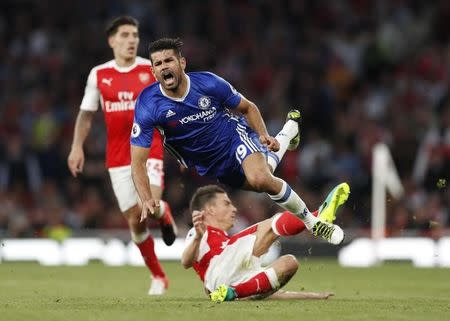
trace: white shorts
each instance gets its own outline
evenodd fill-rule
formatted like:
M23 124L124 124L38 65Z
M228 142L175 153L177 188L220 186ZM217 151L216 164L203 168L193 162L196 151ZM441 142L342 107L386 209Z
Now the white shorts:
M114 193L118 202L121 212L124 212L129 209L138 204L138 195L133 182L131 172L131 164L126 166L114 167L108 169ZM157 186L162 188L164 181L163 161L158 159L148 159L146 164L147 166L147 173L150 179L151 185Z
M230 245L226 246L221 254L213 257L205 274L204 281L204 285L207 290L211 292L218 288L221 284L230 285L235 285L246 281L266 269L261 266L260 258L253 256L253 249L256 238L256 234L250 234L239 238L237 241Z

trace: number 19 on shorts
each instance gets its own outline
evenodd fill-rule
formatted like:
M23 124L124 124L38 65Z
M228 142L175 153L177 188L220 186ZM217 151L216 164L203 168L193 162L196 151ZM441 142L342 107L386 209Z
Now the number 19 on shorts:
M248 154L249 153L247 148L244 144L240 144L236 149L235 154L236 158L240 164L241 164L244 159L245 159Z

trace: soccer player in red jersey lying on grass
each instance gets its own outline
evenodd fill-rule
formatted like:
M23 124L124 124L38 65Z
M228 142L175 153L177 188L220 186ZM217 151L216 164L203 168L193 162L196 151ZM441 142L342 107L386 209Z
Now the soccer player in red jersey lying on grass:
M186 238L186 244L182 257L182 263L185 268L193 267L204 284L205 290L214 302L230 301L245 298L262 299L268 297L275 299L326 299L333 294L329 292L318 293L310 292L291 292L280 290L293 276L297 272L298 263L294 255L284 255L280 257L267 267L262 267L260 258L280 236L289 236L298 234L305 230L305 225L298 217L287 211L276 214L271 218L255 224L232 236L228 236L227 231L233 226L237 210L225 191L217 185L209 185L200 188L195 192L191 200L191 207L193 226ZM320 220L330 223L334 221L337 209L347 200L350 190L347 183L341 183L330 192L318 211L312 213Z

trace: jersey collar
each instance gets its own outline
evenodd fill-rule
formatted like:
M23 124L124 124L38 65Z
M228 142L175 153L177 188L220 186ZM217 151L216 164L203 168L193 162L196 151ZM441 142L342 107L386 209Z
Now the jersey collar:
M133 64L129 66L125 67L120 67L117 63L115 59L114 62L114 68L118 71L122 73L126 73L130 71L135 68L138 64L140 59L138 58L140 57L136 57L136 58Z
M174 98L167 95L163 89L160 83L159 86L161 92L165 97L170 99L174 101L180 102L184 101L184 100L187 96L190 91L190 87L191 81L190 83L190 78L186 73L187 85L186 90L182 97L178 98Z

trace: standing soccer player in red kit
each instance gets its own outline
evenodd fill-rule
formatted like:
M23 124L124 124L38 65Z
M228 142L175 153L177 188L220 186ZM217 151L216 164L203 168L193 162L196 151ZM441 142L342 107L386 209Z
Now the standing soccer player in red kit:
M72 146L68 159L68 167L75 178L83 169L85 158L83 150L83 144L91 128L94 114L98 109L98 102L100 101L105 120L107 133L106 163L110 176L114 192L121 210L127 220L131 233L132 239L138 247L152 276L152 283L148 295L162 295L168 287L168 280L156 256L154 249L154 241L147 228L147 222L140 222L141 208L131 175L130 158L130 135L133 122L135 101L141 90L155 81L152 74L150 61L137 56L137 51L139 43L138 20L128 16L120 16L112 21L106 29L108 44L112 48L114 59L93 68L88 77L84 95L76 121ZM160 133L155 129L153 136L153 140L147 162L147 173L150 178L152 193L160 201L162 192L164 175L163 166L163 145ZM159 220L164 242L170 246L175 240L177 231L169 205L161 200L159 210L154 213L154 218Z

